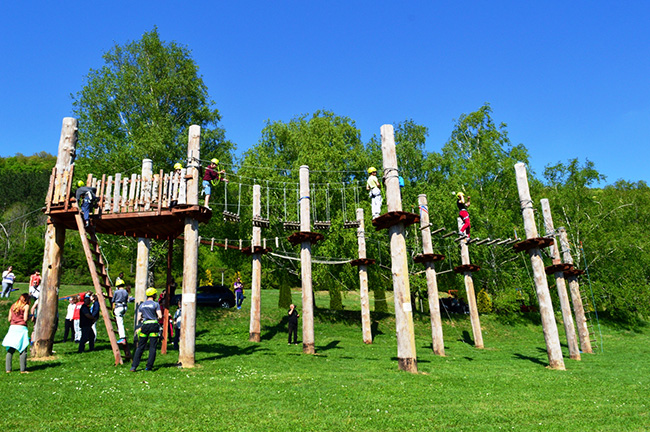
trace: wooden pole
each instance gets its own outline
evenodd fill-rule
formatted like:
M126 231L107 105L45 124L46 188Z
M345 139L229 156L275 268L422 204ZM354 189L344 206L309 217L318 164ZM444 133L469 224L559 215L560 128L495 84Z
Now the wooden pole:
M434 354L441 356L445 355L443 334L437 283L437 277L433 261L429 261L425 263L425 271L427 283L428 297L432 334L432 345ZM433 254L433 248L429 221L428 204L426 194L419 194L418 199L420 214L420 223L422 235L423 249L423 254Z
M557 271L554 274L558 295L560 302L564 327L565 331L570 358L576 360L581 360L574 324L563 271ZM550 206L548 199L540 199L543 214L545 230L547 236L552 235L554 239L553 245L549 248L553 265L561 264L561 261L558 246L558 242L554 227Z
M475 347L480 349L484 348L484 344L482 336L482 332L478 310L475 290L473 282L473 276L471 271L465 271L463 273L470 314L470 319L474 337ZM461 262L463 265L467 265L471 264L468 246L467 243L467 238L460 239ZM462 218L457 218L457 222L459 231L463 224Z
M366 344L372 344L372 339L370 313L369 302L368 282L367 265L361 264L359 267L360 293L361 313L362 322L363 342ZM366 253L365 230L364 215L364 211L361 207L356 210L357 221L360 223L357 229L358 243L358 251L359 259L366 259Z
M302 291L302 319L303 353L308 354L315 354L314 335L314 312L312 284L312 276L311 241L301 241L301 269ZM300 168L299 180L300 182L300 195L299 199L300 207L300 222L301 232L311 232L310 209L309 167L303 164Z
M261 326L260 322L261 310L261 252L252 253L252 269L251 292L250 326L249 335L249 341L254 342L261 342ZM261 187L257 184L253 186L253 217L261 218ZM253 229L252 250L255 251L255 248L261 246L261 227L253 225Z
M549 367L553 369L565 370L559 337L543 261L539 247L536 247L528 250L531 260L540 311L543 330L549 362ZM526 239L538 238L538 234L534 219L534 212L528 184L526 167L524 163L518 163L515 165L516 177L526 236Z
M568 279L569 283L569 287L571 295L581 349L583 353L593 353L589 331L578 281L577 280L577 276L570 276ZM573 264L573 260L565 228L559 226L558 230L563 258L565 263Z
M137 256L136 263L135 286L134 296L135 300L135 311L137 312L140 304L146 300L145 292L148 287L149 276L149 264L151 244L150 239L140 237L137 240ZM142 177L151 180L153 164L152 159L144 159L142 162Z
M56 326L61 267L61 262L65 240L65 227L49 222L46 229L42 269L41 271L42 279L37 319L32 336L34 343L32 354L36 359L51 356ZM56 167L56 173L62 173L69 169L74 160L77 140L77 119L69 117L63 119L60 137Z
M397 340L398 362L399 369L417 374L417 362L410 291L408 267L403 223L399 223L388 228L390 240L395 312ZM381 130L382 150L388 212L402 211L402 207L393 125L382 125Z
M163 318L163 332L161 347L161 354L166 355L169 336L169 309L171 304L172 290L172 284L173 280L172 276L173 246L174 239L169 237L168 242L167 264L166 281L166 295L164 299L164 304L160 307L164 307Z
M184 254L182 296L181 329L179 345L179 363L184 368L193 368L195 363L196 292L197 288L198 256L199 237L198 232L198 220L186 216L184 232ZM192 125L189 130L188 147L188 158L187 175L192 177L187 180L187 204L192 205L198 205L199 164L200 158L200 126Z

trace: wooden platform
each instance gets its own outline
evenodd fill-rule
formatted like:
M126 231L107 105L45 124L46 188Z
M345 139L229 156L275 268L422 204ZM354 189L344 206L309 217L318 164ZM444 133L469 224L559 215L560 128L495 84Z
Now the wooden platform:
M324 235L320 233L304 231L295 232L288 237L288 241L294 246L295 246L303 242L310 242L312 245L320 241L324 240Z
M422 254L416 255L413 259L415 263L425 263L430 262L441 261L445 259L445 255L436 254L430 253L432 254Z
M538 248L544 248L549 247L553 244L554 240L551 238L541 237L536 238L531 238L520 242L513 245L513 249L518 252L526 251L531 249Z
M164 208L160 210L102 214L91 215L91 226L96 233L118 235L130 237L139 237L151 239L163 239L176 238L184 232L185 218L190 217L202 222L207 222L211 219L212 211L205 207L197 205L178 205L170 209ZM51 207L47 214L52 222L63 225L66 229L77 230L75 216L78 212L75 206L69 206L67 210L63 207Z
M397 224L401 223L405 226L420 222L420 218L417 214L401 211L395 211L386 213L372 220L373 226L378 230L386 229Z
M585 271L583 270L572 268L574 269L569 270L564 272L565 277L576 277L581 275L585 273Z
M256 253L259 253L263 255L268 253L272 251L272 249L270 248L264 248L261 246L255 246L254 248L252 247L246 247L240 250L245 255L250 256Z
M472 264L468 264L464 265L461 265L453 268L454 272L458 273L475 272L479 271L480 267L476 265Z
M372 265L376 263L376 259L360 258L358 259L353 260L349 263L353 266L358 266L356 267L363 265Z
M558 264L545 267L545 271L547 275L549 275L554 274L558 272L562 272L563 273L572 269L574 265L566 263L560 263L562 264Z

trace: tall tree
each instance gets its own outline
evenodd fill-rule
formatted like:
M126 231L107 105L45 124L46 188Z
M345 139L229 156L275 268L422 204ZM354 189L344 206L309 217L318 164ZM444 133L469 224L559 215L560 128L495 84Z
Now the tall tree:
M208 95L208 90L200 75L198 66L192 58L189 49L174 42L163 42L155 26L152 31L144 33L141 39L122 46L117 44L103 56L105 64L101 69L90 70L83 88L73 97L73 112L79 120L79 140L77 148L77 169L85 172L104 173L117 169L129 171L139 169L143 158L153 159L155 167L166 168L177 162L185 161L188 130L191 124L201 125L201 146L203 155L217 155L221 159L228 159L232 144L224 140L224 130L217 126L221 116Z

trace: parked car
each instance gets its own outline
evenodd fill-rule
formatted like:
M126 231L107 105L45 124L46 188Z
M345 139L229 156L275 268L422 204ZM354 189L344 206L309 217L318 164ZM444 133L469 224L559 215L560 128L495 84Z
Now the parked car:
M226 285L208 285L206 286L201 286L197 288L196 300L196 304L200 306L214 306L222 308L231 308L235 306L236 302L234 293ZM172 299L172 304L177 304L180 299L181 301L182 294L177 294Z

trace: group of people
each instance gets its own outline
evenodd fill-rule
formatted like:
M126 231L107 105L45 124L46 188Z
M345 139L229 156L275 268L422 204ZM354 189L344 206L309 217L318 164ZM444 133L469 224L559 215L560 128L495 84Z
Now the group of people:
M369 196L371 200L371 206L372 218L375 219L381 215L381 208L383 200L381 193L382 184L379 180L377 174L377 170L374 166L367 169L369 176L366 183L366 188L369 193ZM470 231L471 227L468 209L470 205L470 197L465 195L462 191L455 194L457 207L459 212L459 216L463 223L459 230L459 234L468 240L470 239ZM399 184L400 188L404 187L404 181L402 176L398 176Z

